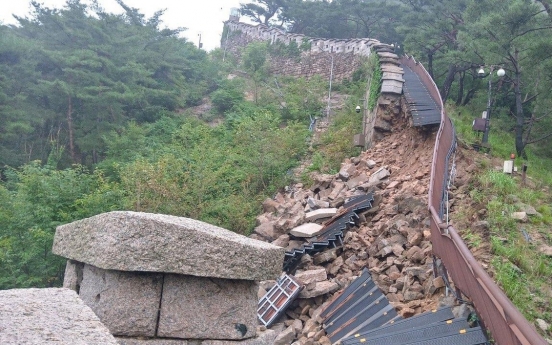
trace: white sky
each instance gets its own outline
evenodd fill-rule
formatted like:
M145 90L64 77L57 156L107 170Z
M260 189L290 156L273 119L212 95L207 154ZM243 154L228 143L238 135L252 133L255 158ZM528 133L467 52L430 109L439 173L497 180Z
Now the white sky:
M239 7L240 3L249 3L249 0L122 0L127 6L137 8L149 18L156 10L166 9L165 13L161 18L166 26L170 28L185 27L189 29L182 34L197 46L199 41L199 34L201 34L201 41L205 50L211 50L220 46L220 42L223 26L222 22L228 19L231 7ZM30 6L30 1L24 0L0 0L0 21L4 24L13 24L17 22L12 16L12 14L25 17L29 14ZM115 0L97 0L107 12L121 13L122 10ZM52 8L60 8L64 6L66 0L38 0L38 2Z

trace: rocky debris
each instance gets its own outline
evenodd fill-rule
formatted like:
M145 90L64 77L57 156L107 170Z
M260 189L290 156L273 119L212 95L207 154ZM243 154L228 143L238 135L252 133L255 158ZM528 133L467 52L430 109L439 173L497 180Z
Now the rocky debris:
M538 216L539 214L534 207L529 205L519 202L515 204L515 206L519 211L524 212L529 216Z
M90 308L84 304L74 291L64 288L49 288L45 289L17 289L0 291L0 343L8 345L25 344L47 344L51 343L60 344L94 344L117 345L118 343Z
M478 221L473 223L472 226L473 229L481 231L485 231L489 230L489 223L490 222L482 220L484 221Z
M538 249L541 253L547 256L552 257L552 246L545 245L541 245Z
M192 219L158 214L124 211L116 211L102 214L57 227L52 251L58 255L101 268L123 271L137 271L164 272L209 277L251 280L273 279L280 275L284 250L280 247L245 237L225 229Z
M430 175L429 166L421 169L418 161L430 161L433 150L433 141L418 142L419 136L413 128L394 132L360 156L345 160L338 174L311 173L312 185L306 187L294 185L276 195L273 200L280 204L273 206L279 211L275 213L265 212L258 220L283 224L280 220L293 218L292 209L301 209L306 215L328 204L342 211L341 205L350 197L371 192L375 193L373 207L359 215L359 226L345 233L342 247L326 249L312 256L303 257L294 276L306 284L298 299L292 302L285 313L288 338L294 333L293 344L307 344L318 345L330 343L321 326L321 321L316 316L337 291L346 287L367 267L377 285L387 296L399 313L406 317L418 314L436 307L445 286L442 278L433 276L427 195ZM268 239L274 243L288 243L288 250L299 247L304 241L295 241L290 227L283 226L279 229L282 233ZM302 321L302 329L289 328L293 321ZM323 225L322 220L318 219L313 222Z
M548 332L551 326L545 321L541 319L536 319L535 321L538 327L544 332Z
M527 222L528 220L527 213L525 212L513 212L510 217L517 221L522 222Z

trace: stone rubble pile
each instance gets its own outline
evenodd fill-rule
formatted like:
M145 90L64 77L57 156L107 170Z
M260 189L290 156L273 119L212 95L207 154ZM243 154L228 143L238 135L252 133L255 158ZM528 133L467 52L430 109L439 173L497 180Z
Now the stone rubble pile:
M412 138L419 136L412 128L384 138L381 142L359 156L346 160L336 175L313 173L310 187L300 183L288 187L273 198L263 201L264 213L257 217L257 226L251 237L267 241L290 250L300 247L308 237L304 234L298 236L298 229L321 227L329 217L311 217L314 213L330 216L341 211L340 206L352 196L374 192L375 201L372 208L360 214L360 227L350 230L345 234L343 247L329 248L312 256L304 255L296 271L291 273L305 286L298 299L294 301L286 311L283 323L284 328L276 339L275 344L295 344L308 345L331 344L321 325L321 320L318 316L334 294L348 285L358 276L364 267L368 267L374 281L385 294L401 316L408 317L434 308L438 303L438 292L446 285L442 279L433 277L427 198L430 173L431 146L414 142ZM265 281L260 286L259 296L263 295L275 282ZM427 167L414 169L423 165L423 160L428 162Z

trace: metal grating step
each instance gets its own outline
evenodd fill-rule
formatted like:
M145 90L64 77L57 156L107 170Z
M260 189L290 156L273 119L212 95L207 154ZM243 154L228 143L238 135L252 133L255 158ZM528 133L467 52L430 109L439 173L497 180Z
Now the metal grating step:
M423 326L448 320L454 319L454 316L450 307L442 307L442 308L434 310L411 317L406 319L402 319L393 323L389 323L376 329L363 332L357 332L358 336L366 337L371 336L369 337L396 332L402 330L411 330Z
M396 312L392 306L388 302L385 296L382 296L365 308L360 311L354 317L341 319L339 323L335 324L334 326L327 336L334 343L351 334L362 325L366 325L382 316L386 316L390 313ZM389 315L391 319L395 315Z
M404 65L403 67L404 73L403 77L405 81L403 87L403 91L407 101L407 106L411 113L414 126L420 126L438 124L441 122L441 111L440 107L431 95L417 74L411 70L408 66Z
M354 280L351 284L344 289L338 297L321 312L320 316L323 320L330 316L346 302L352 298L351 294L359 288L363 284L366 282L371 281L371 277L368 270L364 268L360 276Z
M352 298L348 301L323 323L327 333L331 333L337 327L353 317L357 316L365 309L372 305L372 304L385 298L377 286L371 280L369 282L359 288L356 292L352 294Z
M372 344L385 345L397 345L406 344L414 339L419 341L457 334L460 330L469 328L468 322L464 319L454 319L439 323L423 326L419 328L408 330L402 330L374 336L358 337L353 336L342 340L342 345Z
M414 340L403 345L444 345L442 344L451 345L474 345L487 344L487 339L485 335L483 330L479 327L471 328L459 331L457 334L441 337L437 337L432 339L419 341Z

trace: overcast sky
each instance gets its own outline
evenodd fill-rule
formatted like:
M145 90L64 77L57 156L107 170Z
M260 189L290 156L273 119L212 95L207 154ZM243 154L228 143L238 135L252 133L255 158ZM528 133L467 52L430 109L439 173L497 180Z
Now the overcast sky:
M140 9L140 12L149 17L158 10L166 9L162 19L165 25L170 28L184 27L189 28L183 35L198 46L200 33L204 49L209 50L219 47L223 26L222 22L228 19L231 7L239 7L240 2L248 4L249 0L123 0L128 6ZM30 9L29 0L0 0L0 21L4 24L15 24L16 22L12 15L24 16L28 15ZM97 0L107 12L122 13L121 9L115 0ZM64 0L37 0L49 7L61 8L67 2ZM83 0L84 4L88 1Z

